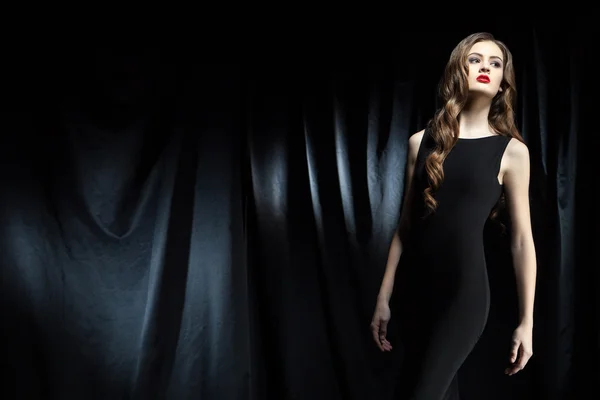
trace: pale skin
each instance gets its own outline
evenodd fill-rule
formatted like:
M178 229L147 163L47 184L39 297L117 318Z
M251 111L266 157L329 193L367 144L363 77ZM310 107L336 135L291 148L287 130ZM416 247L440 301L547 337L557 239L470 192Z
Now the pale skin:
M510 364L505 370L506 375L513 375L523 369L533 354L532 343L534 297L537 265L531 223L529 201L530 163L528 147L517 139L511 139L502 158L497 181L504 187L507 209L511 219L511 249L519 301L519 324L513 333L509 360ZM503 77L503 52L494 42L478 42L468 52L467 62L469 66L469 100L459 117L459 137L466 139L496 135L489 127L488 115L492 99L501 89L500 85ZM406 192L398 229L393 236L371 326L373 338L381 351L392 351L392 346L387 337L387 327L390 317L389 303L392 293L396 270L402 251L402 238L406 238L409 233L410 199L416 194L410 189L418 150L425 130L421 130L409 137L405 182ZM489 83L478 82L477 77L483 74L489 76Z

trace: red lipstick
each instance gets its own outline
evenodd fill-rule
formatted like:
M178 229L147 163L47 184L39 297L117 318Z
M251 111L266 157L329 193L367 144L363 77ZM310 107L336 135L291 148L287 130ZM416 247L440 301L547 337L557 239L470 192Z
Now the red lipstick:
M479 75L476 80L483 83L489 83L490 81L489 77L486 75L482 75L484 74L480 75Z

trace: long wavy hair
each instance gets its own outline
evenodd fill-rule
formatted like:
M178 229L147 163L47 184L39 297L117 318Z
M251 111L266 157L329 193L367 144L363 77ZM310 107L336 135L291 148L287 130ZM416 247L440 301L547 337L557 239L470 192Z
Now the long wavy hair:
M490 41L498 45L504 55L503 79L500 85L501 89L493 99L488 118L491 129L500 135L512 137L524 142L516 126L515 119L514 105L516 101L516 85L512 54L504 43L495 39L492 34L485 32L471 34L462 40L453 50L444 71L439 87L439 94L443 105L436 112L427 125L435 143L435 147L425 160L425 168L429 185L424 191L423 195L428 212L433 212L437 207L437 202L434 196L444 179L443 162L458 140L459 132L459 117L468 99L468 74L469 68L467 60L468 52L475 43L483 41ZM504 195L492 211L492 217L497 216L499 208L504 201Z

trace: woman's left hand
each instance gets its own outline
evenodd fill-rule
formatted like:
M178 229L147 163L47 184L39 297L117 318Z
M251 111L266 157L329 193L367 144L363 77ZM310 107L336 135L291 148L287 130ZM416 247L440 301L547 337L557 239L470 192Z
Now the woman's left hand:
M532 347L532 332L533 328L532 324L521 324L514 331L512 339L512 347L510 357L511 366L510 366L505 370L505 374L511 376L523 369L533 354Z

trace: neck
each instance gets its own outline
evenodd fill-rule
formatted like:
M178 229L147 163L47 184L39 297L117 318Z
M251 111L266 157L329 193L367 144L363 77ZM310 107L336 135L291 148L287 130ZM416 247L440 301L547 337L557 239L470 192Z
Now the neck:
M491 104L490 100L486 98L475 98L477 99L472 99L468 102L460 113L459 120L460 137L477 137L493 133L490 128L489 125L488 117Z

